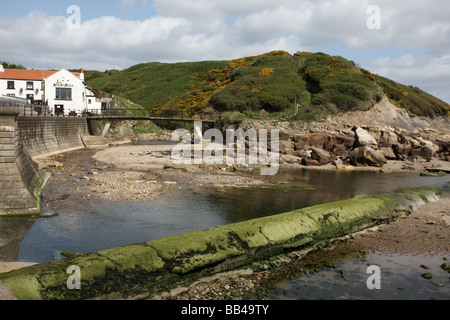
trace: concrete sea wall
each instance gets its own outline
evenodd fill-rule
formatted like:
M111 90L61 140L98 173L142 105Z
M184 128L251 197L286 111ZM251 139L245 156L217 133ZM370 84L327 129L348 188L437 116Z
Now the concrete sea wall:
M116 292L123 292L136 286L152 291L157 289L160 285L173 283L193 273L200 271L222 271L260 259L264 259L279 254L327 243L331 240L380 224L395 220L411 212L421 205L439 199L439 191L435 189L420 188L384 195L362 197L310 207L282 214L208 229L142 243L104 250L87 254L80 254L67 258L25 268L0 275L0 279L18 299L32 300L63 299L90 299ZM66 270L73 265L80 268L81 289L69 290L67 286L69 275Z
M40 212L40 192L47 177L44 169L40 170L27 151L20 138L20 131L17 125L18 111L14 108L2 108L0 111L0 215L13 214L32 214Z
M47 168L40 168L33 159L33 157L77 149L85 147L82 137L88 135L88 126L85 118L37 117L29 117L19 116L16 108L0 108L0 215L17 214L37 214L41 213L40 202L40 193L50 175Z
M89 135L87 122L85 118L69 117L28 117L22 116L18 118L17 123L20 135L20 139L28 152L32 157L37 156L63 152L76 149L84 148L85 146L81 137Z

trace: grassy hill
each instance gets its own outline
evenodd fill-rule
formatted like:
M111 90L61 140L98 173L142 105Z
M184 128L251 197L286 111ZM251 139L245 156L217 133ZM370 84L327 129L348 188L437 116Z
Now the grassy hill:
M233 112L243 116L258 116L262 108L273 116L291 115L296 111L295 103L299 104L297 119L315 119L324 114L366 109L378 102L385 93L394 105L404 108L417 115L431 117L449 115L450 105L415 87L402 85L359 68L356 64L341 57L319 53L299 52L293 55L283 51L274 51L265 54L228 61L210 61L167 64L161 63L150 63L140 64L122 71L86 72L86 81L89 86L100 91L125 98L145 108L151 109L157 114L167 111L180 111L189 116L208 109L223 112Z

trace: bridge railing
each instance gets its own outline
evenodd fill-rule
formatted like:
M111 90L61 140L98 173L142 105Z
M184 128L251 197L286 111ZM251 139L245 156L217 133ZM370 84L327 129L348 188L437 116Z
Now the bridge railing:
M136 118L136 119L143 118L180 118L178 119L187 118L196 118L206 120L214 120L220 117L220 113L214 113L210 112L200 113L193 117L187 117L183 112L179 111L175 111L169 110L158 113L151 110L145 109L109 109L105 110L91 109L87 109L80 115L86 117L94 117L109 118L114 117L121 118L119 117ZM80 116L76 114L72 114L75 115Z
M167 110L159 113L146 109L108 109L104 110L96 109L87 109L82 111L69 109L70 110L65 110L65 113L55 113L47 106L40 104L31 104L22 102L6 100L0 100L0 107L12 107L17 108L20 116L58 116L81 117L97 117L106 118L117 117L142 119L149 118L161 118L184 119L188 118L213 121L221 118L219 113L208 112L200 113L192 117L186 116L183 112L174 110Z
M3 107L16 108L18 111L20 116L46 116L53 115L50 111L48 107L43 105L37 104L27 104L20 102L4 100L0 100L0 108Z

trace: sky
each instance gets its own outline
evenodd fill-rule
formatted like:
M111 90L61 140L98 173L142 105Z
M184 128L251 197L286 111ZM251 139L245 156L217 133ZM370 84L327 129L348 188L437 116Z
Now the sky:
M0 60L37 69L83 68L89 70L125 69L136 64L156 61L170 63L190 61L225 60L262 54L274 50L283 50L293 54L298 51L320 52L344 57L373 72L403 84L416 86L450 103L450 6L447 0L410 1L406 0L185 0L64 0L56 1L0 0Z

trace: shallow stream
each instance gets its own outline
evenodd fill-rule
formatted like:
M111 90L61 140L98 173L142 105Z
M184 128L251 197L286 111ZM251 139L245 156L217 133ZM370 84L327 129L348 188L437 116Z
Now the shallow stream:
M91 206L80 209L67 208L60 211L58 215L50 218L0 218L1 229L7 231L12 240L5 245L0 242L0 261L23 261L41 263L61 258L62 251L87 253L108 248L143 242L160 238L285 212L317 204L351 198L357 196L370 195L423 186L438 187L446 192L450 191L450 176L440 177L421 177L416 173L389 173L294 170L281 170L278 175L273 177L272 188L224 188L221 192L197 193L183 189L175 189L173 193L155 200L139 202L115 202L111 201L93 202ZM281 286L283 294L271 296L275 299L324 298L360 297L360 293L354 293L349 282L345 282L345 287L326 279L334 277L337 273L331 270L306 279L301 283L294 282ZM351 264L367 265L359 261L350 260L342 262L339 268L358 269ZM375 252L371 260L388 259ZM399 297L402 292L394 290L390 297ZM386 269L397 267L393 261ZM368 277L365 273L354 277ZM374 298L366 295L361 298ZM450 299L447 288L446 297ZM450 287L447 278L446 287ZM334 293L328 293L331 287ZM351 280L353 284L358 280Z

